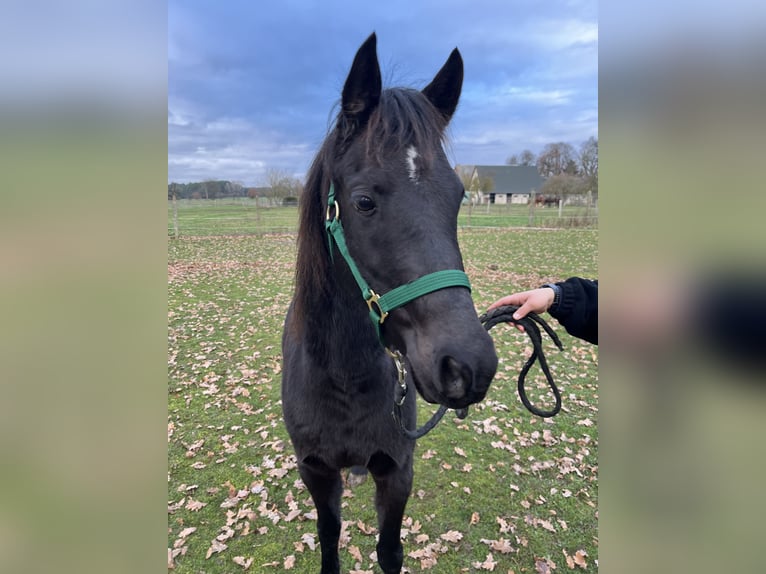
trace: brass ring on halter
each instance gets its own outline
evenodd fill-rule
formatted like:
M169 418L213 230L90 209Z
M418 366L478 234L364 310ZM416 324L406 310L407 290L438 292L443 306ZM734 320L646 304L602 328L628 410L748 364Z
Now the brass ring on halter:
M338 220L340 219L340 207L337 201L333 200L333 202L328 205L326 213L326 221L333 221L333 219ZM332 218L329 211L334 207L335 209L335 214Z

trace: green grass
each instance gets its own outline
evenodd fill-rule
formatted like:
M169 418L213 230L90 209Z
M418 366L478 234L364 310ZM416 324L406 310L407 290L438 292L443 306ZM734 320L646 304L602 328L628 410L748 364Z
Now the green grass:
M594 210L576 206L564 206L560 218L558 208L537 207L530 211L529 206L525 205L510 204L502 205L493 204L489 206L477 206L470 209L467 205L461 208L458 223L460 227L545 227L549 228L570 227L594 227L598 224L597 214Z
M169 243L168 488L168 548L176 550L174 565L176 573L238 573L251 560L248 572L318 572L320 547L311 550L309 542L316 539L310 498L299 478L282 420L279 400L281 327L292 290L295 237L289 233L223 237L185 237ZM536 560L554 561L558 572L569 571L565 555L585 551L588 571L597 571L598 433L595 423L598 413L598 348L571 337L551 319L564 344L563 353L548 345L548 358L563 395L563 411L550 421L543 421L525 411L516 394L515 381L529 343L523 334L501 325L492 330L501 364L486 400L472 408L463 422L450 415L415 447L415 483L404 521L406 572L478 572L490 552L497 572L536 572ZM459 237L478 312L502 295L573 275L597 276L597 232L592 230L511 230L461 229ZM370 555L375 549L373 486L370 481L345 495L343 515L348 536L341 550L342 572L380 572ZM541 373L528 380L531 400L549 405ZM505 553L490 548L489 543L505 539L512 551ZM437 562L429 570L422 554L430 547ZM420 401L421 424L434 408ZM453 543L440 537L453 530L463 536Z
M265 207L249 197L217 200L178 200L177 205L179 234L189 236L230 235L243 235L295 231L297 227L297 207ZM168 201L168 236L174 236L173 204Z
M248 197L216 200L178 200L177 205L179 235L188 236L248 235L266 233L296 232L298 208L294 207L264 207ZM544 227L548 228L571 227L592 227L597 225L597 213L583 207L565 206L560 219L557 208L536 207L530 220L530 211L527 205L502 205L478 206L472 209L464 205L459 214L458 223L461 228L474 227ZM174 236L175 228L172 202L168 202L168 236Z

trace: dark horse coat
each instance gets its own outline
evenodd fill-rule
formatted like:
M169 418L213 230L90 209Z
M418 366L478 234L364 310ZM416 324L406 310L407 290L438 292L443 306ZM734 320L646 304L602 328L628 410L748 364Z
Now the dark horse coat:
M371 322L368 309L346 261L329 241L323 224L328 213L328 191L332 183L337 195L336 214L342 223L349 251L365 280L380 295L432 272L464 268L457 240L457 216L464 188L448 162L443 149L444 130L456 108L463 78L462 58L456 49L426 89L382 89L374 34L359 48L343 90L341 106L335 125L313 161L301 205L295 292L284 326L282 399L285 423L296 453L300 474L316 505L323 574L339 573L338 540L340 529L341 467L366 466L375 480L379 535L376 555L385 573L399 573L404 559L399 530L412 485L413 441L400 433L391 415L398 372ZM424 295L391 312L380 330L383 342L406 356L407 380L426 401L458 409L483 399L496 370L497 360L492 341L478 320L468 288L450 287ZM415 392L409 392L402 408L402 419L409 429L415 426Z

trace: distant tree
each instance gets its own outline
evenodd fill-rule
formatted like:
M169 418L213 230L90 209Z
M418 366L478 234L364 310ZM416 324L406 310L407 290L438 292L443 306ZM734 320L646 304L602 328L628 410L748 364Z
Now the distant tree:
M290 195L290 179L288 174L283 170L275 168L269 168L266 173L266 178L270 192L271 197L273 202L278 204L284 198Z
M555 197L563 200L566 196L585 193L588 191L584 187L585 180L578 176L566 173L554 175L547 178L540 190L541 194L547 197Z
M594 193L598 193L598 138L592 137L581 144L579 157L580 165L580 171L583 177L586 181L587 187Z
M474 192L479 190L474 188L473 177L473 166L459 165L455 167L455 171L459 178L463 186L466 193L470 196Z
M210 199L210 187L214 184L214 180L205 180L203 183L203 188L205 196L205 199Z
M567 161L563 174L564 173L571 175L579 175L579 165L573 158Z
M594 137L591 137L581 144L579 156L580 171L585 177L593 176L598 174L598 139Z
M506 164L514 166L530 166L535 165L535 161L536 159L534 154L530 149L525 149L519 154L514 154L510 156L506 159Z
M536 158L533 152L529 149L525 149L520 153L519 161L520 165L525 166L531 166L535 165Z
M495 189L494 178L487 176L479 179L479 189L483 192L488 193Z
M300 178L293 177L290 182L290 186L291 196L299 199L303 193L304 187L304 183Z
M566 142L548 143L537 157L537 162L538 172L544 177L549 177L566 173L568 168L571 169L571 162L575 162L575 173L576 171L576 161L577 155L572 145Z
M271 168L266 171L266 181L271 191L267 192L271 200L272 204L280 205L284 203L284 199L288 197L294 197L299 199L303 191L303 183L299 178L293 177L283 170L275 168Z
M245 197L247 194L247 189L242 181L236 180L230 182L231 189L232 191L232 195L236 197Z

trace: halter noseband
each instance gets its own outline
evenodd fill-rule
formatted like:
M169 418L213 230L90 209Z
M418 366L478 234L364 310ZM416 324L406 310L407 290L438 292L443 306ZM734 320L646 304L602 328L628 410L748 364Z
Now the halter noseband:
M437 271L420 277L409 283L397 287L381 295L372 290L362 276L356 264L348 250L342 225L340 219L340 209L335 197L334 183L331 183L328 194L328 204L325 224L331 256L333 252L333 241L345 260L355 279L363 297L369 308L369 314L379 338L383 342L380 327L384 322L390 311L402 306L417 298L429 293L445 288L459 286L471 290L471 285L467 276L463 271L454 269Z

